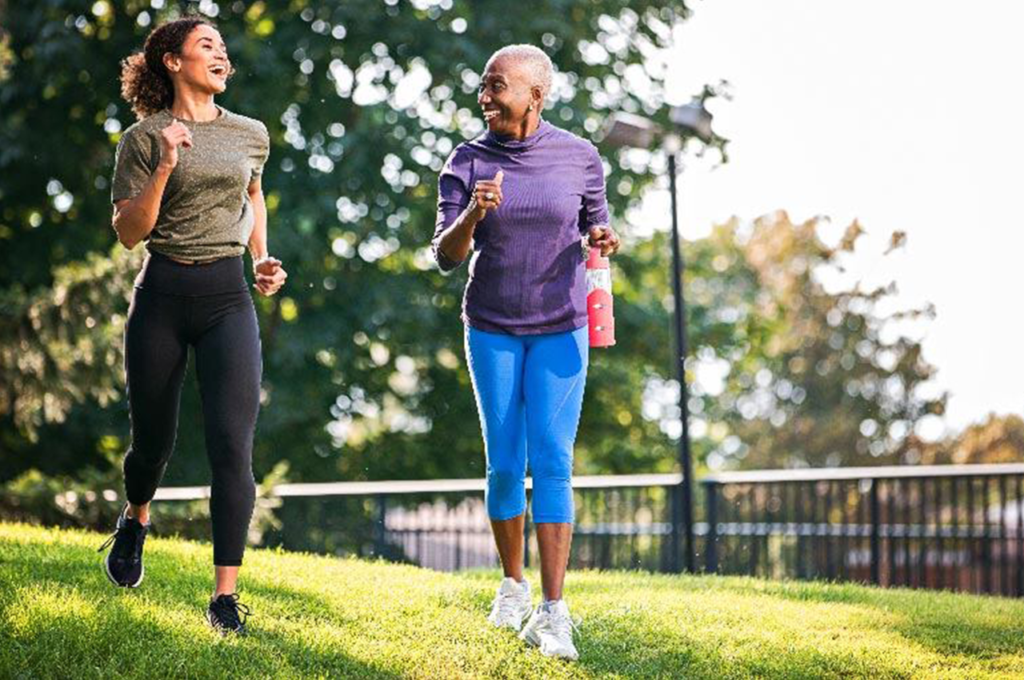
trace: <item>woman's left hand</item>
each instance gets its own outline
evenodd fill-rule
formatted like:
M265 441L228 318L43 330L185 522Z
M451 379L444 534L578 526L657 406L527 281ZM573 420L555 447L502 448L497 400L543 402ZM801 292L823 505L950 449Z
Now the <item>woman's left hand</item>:
M263 296L270 296L276 293L284 284L288 275L281 265L281 261L269 256L266 256L256 261L253 266L255 278L254 286Z
M589 229L589 245L592 247L600 247L602 257L606 257L614 254L618 251L620 244L619 236L608 226L596 226Z

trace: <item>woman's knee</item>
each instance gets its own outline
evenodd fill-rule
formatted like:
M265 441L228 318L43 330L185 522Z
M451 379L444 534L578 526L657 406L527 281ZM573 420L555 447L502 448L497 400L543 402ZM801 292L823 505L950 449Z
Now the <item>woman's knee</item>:
M145 437L135 435L125 455L124 463L125 469L142 469L156 471L162 471L173 454L175 439L173 433L169 436Z
M556 443L549 442L549 444L556 444L544 447L536 453L530 456L530 471L535 483L539 480L548 480L568 482L572 474L573 458L571 446L567 446Z
M572 484L572 457L571 448L549 448L540 454L531 456L530 465L533 484L533 516L535 522L571 523L574 518Z
M526 502L525 487L525 470L517 469L512 466L488 466L487 479L487 501L488 513L491 519L504 520L520 515L525 509Z
M489 464L487 471L487 481L488 489L494 493L504 494L510 491L513 492L520 488L525 488L525 470L523 466L513 465L497 465Z
M214 481L228 481L233 484L244 485L254 485L254 478L252 470L251 450L240 447L233 451L221 451L220 455L216 456L211 455L211 470Z

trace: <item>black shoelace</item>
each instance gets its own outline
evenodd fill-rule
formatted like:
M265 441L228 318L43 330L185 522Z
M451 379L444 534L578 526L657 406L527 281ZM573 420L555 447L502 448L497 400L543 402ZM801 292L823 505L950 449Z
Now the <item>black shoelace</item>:
M229 630L237 630L243 627L248 617L252 615L251 611L246 605L239 602L239 596L236 592L229 595L221 595L211 602L210 607L211 612L215 615L220 625Z
M126 523L115 531L99 548L97 552L104 552L113 542L113 548L112 552L115 558L137 560L141 550L142 541L145 534L144 529L134 529Z

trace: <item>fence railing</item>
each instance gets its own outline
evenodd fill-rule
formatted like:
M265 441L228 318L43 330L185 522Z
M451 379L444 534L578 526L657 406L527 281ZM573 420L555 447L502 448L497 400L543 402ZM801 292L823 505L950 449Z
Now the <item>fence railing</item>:
M283 528L266 533L266 543L296 550L383 557L447 571L498 564L484 501L485 479L457 479L451 480L278 484L271 493L283 501L277 513ZM682 526L673 519L673 506L681 480L680 474L578 476L573 479L576 519L570 563L573 567L678 571ZM155 501L181 501L208 498L210 487L177 487L158 490ZM538 555L536 540L527 521L525 558L528 565ZM533 486L527 479L527 494Z
M707 529L704 539L704 569L709 572L787 578L856 581L888 586L947 589L1017 596L1024 595L1024 522L1022 487L1024 464L897 467L742 472L713 475L701 480Z
M695 497L694 548L704 572L777 578L822 579L1024 596L1024 464L1006 465L934 466L758 471L715 474L701 479ZM266 543L298 550L383 557L447 571L498 564L483 499L484 479L392 482L357 482L279 485L271 492L283 501L277 512L283 528L265 534ZM681 475L582 476L574 478L576 517L570 566L679 572L686 538L681 523ZM187 500L208 497L208 486L160 489L157 500ZM526 563L536 558L537 546L528 521L526 525Z

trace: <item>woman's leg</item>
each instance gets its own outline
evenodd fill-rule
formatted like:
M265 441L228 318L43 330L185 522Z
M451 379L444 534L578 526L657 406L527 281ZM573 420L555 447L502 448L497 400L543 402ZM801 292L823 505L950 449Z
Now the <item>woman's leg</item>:
M124 477L128 506L123 515L118 518L114 535L99 550L112 546L103 563L108 580L120 587L138 587L144 578L143 551L149 520L149 504L161 479L174 446L180 393L187 356L183 324L188 312L177 298L139 289L133 293L125 334L125 360L131 424L131 443L124 459Z
M553 601L562 599L564 582L571 547L573 526L571 522L567 523L545 523L537 522L536 527L538 544L540 553L540 561L542 590L545 601Z
M545 600L560 600L571 544L574 504L571 484L573 449L582 407L588 357L587 331L585 327L575 331L534 337L528 342L524 364L524 396L526 411L528 460L533 482L533 519L537 526L537 534L540 551L542 584Z
M256 420L258 412L262 366L259 332L253 304L248 292L196 299L196 318L201 320L201 332L195 341L197 370L202 400L207 451L212 471L211 506L216 584L214 596L234 593L238 569L241 565L255 498L255 484L252 471L252 452Z
M485 332L466 327L466 350L483 434L487 463L487 480L486 503L495 539L505 576L522 582L524 514L526 507L525 483L526 465L525 435L522 389L523 342L514 336Z
M188 310L185 302L178 298L136 288L129 310L125 335L125 366L131 427L131 441L123 465L129 516L145 524L149 521L149 504L155 493L173 450L176 434L181 389L187 362L187 344L185 340L184 325Z
M237 588L237 582L240 566L215 566L215 575L214 598L224 594L231 594L236 592Z
M525 512L513 518L506 520L491 520L492 531L505 577L512 578L518 582L523 582Z

